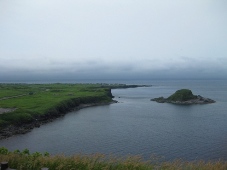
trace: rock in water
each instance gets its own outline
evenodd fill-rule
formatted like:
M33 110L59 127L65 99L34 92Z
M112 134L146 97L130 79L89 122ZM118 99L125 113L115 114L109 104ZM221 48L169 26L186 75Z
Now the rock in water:
M197 95L193 95L192 91L188 89L180 89L182 90L178 90L173 94L167 98L162 97L151 99L151 101L155 101L159 103L165 103L182 104L188 104L186 105L193 104L205 104L214 103L215 101L211 99L202 97L203 96Z

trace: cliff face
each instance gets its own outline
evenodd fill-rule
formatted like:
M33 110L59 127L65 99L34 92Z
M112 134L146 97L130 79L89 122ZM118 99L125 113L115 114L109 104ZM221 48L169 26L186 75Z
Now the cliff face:
M214 103L215 101L211 99L202 97L203 96L197 95L193 95L192 91L188 89L183 89L176 91L176 92L167 98L162 97L151 99L151 101L155 101L159 103L165 103L182 104L188 105L193 104L205 104Z
M106 91L108 97L113 98L115 96L112 95L111 88L107 88Z

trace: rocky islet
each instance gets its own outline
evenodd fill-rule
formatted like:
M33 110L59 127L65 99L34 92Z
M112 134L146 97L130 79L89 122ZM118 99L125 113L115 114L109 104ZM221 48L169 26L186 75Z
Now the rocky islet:
M182 90L178 90L173 94L167 98L161 97L156 98L152 99L151 100L151 101L155 101L159 103L166 103L179 104L184 105L201 104L206 104L215 103L215 101L209 98L206 98L199 95L194 95L191 90L187 89L180 89Z

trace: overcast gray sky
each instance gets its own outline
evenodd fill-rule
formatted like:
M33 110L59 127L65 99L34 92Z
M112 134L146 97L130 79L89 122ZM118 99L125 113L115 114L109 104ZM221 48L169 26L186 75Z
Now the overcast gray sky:
M51 77L80 78L171 78L227 78L227 0L0 0L0 69L1 67L0 79L7 79L36 77L43 78Z

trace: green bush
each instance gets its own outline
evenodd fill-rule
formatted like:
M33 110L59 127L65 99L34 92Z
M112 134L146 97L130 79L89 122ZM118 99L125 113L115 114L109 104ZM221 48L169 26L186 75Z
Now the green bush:
M2 122L10 122L14 124L19 124L31 122L33 119L33 117L28 113L23 112L20 110L18 110L10 113L2 114L0 117L0 118L4 120ZM1 123L1 120L0 122Z

